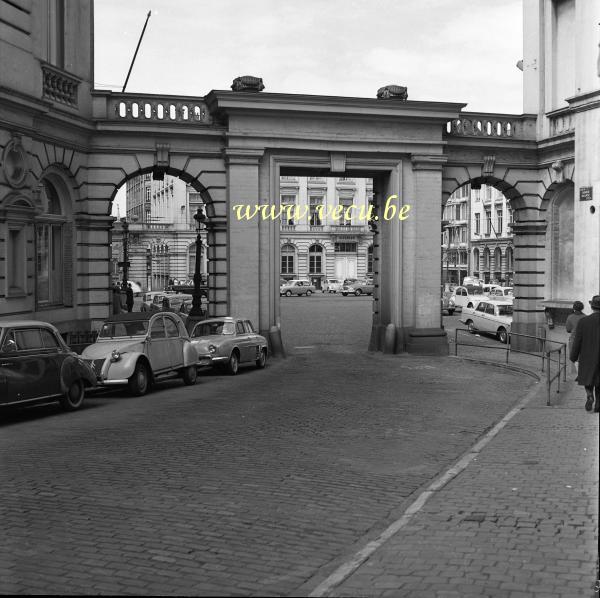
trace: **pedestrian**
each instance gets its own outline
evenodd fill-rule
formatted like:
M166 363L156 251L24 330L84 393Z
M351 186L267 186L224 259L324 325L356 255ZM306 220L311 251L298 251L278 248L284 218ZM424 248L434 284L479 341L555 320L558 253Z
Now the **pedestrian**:
M583 312L584 304L580 301L574 301L572 308L573 312L567 318L565 326L566 328L566 332L570 333L568 341L568 348L570 353L573 343L573 341L577 324L585 315ZM573 362L571 371L575 373L577 372L577 366Z
M578 384L584 386L586 391L586 400L585 407L586 411L592 411L595 391L595 412L600 412L600 295L595 295L590 302L593 313L580 319L577 324L574 338L569 357L572 362L578 361L578 373L577 380Z
M128 283L126 290L126 307L128 312L132 312L134 303L134 295L131 283Z

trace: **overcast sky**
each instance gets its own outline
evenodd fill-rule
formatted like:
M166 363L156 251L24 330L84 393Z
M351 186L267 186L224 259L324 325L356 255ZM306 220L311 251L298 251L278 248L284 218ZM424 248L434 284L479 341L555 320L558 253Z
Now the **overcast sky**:
M148 11L153 11L127 87L128 92L203 96L213 89L229 89L233 78L242 75L262 76L267 92L375 97L378 87L390 84L407 85L410 100L466 102L468 111L522 113L522 74L515 65L522 56L522 0L132 0L95 0L95 84L98 89L121 90Z

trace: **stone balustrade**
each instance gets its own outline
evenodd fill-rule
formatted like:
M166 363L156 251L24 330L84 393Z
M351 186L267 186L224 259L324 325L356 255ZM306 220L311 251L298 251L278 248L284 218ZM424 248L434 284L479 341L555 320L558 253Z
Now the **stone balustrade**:
M141 121L162 122L184 124L212 124L212 119L206 105L201 99L183 96L160 96L148 94L138 94L98 91L93 91L94 105L94 117L110 120L123 121Z
M574 132L574 121L573 114L570 108L566 108L561 110L552 112L547 115L549 127L549 136L553 137Z
M78 103L78 89L80 80L72 76L68 75L59 69L48 64L42 64L43 86L43 97L72 107L77 107Z
M459 118L451 120L446 124L445 133L451 136L480 137L487 137L529 140L535 140L535 117L527 115L506 115L463 112Z

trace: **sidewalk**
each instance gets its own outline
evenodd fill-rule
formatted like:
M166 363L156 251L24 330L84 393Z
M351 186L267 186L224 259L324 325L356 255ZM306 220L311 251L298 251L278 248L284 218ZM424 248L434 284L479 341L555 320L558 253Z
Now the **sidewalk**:
M560 395L554 394L552 407L546 407L544 383L540 383L516 409L516 413L488 443L485 439L460 461L455 477L447 476L436 486L435 481L414 505L414 515L407 514L397 522L394 535L380 544L358 568L348 567L340 584L328 577L312 594L333 596L456 597L495 597L524 598L530 596L558 597L593 596L598 552L598 414L586 412L583 407L585 391L569 380Z

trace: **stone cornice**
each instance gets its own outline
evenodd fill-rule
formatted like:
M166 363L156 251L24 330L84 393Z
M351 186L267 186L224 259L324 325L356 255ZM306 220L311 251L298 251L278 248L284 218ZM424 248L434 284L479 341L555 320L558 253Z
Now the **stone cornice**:
M264 150L260 149L236 148L224 148L223 153L226 162L231 165L252 165L257 166L264 154Z
M104 230L112 228L116 218L112 216L82 213L76 213L74 217L74 222L79 229L92 230Z
M433 154L412 154L411 159L413 170L441 170L447 161L447 157L445 155Z
M511 228L513 235L523 235L532 234L541 235L545 234L547 223L545 220L528 220L530 221L516 222L511 223Z
M398 102L391 100L335 96L327 96L296 94L235 92L223 90L213 90L204 98L210 112L237 113L247 113L283 112L309 115L313 117L318 114L332 116L370 119L409 118L413 120L434 120L444 123L457 116L466 105L463 103L414 101Z

